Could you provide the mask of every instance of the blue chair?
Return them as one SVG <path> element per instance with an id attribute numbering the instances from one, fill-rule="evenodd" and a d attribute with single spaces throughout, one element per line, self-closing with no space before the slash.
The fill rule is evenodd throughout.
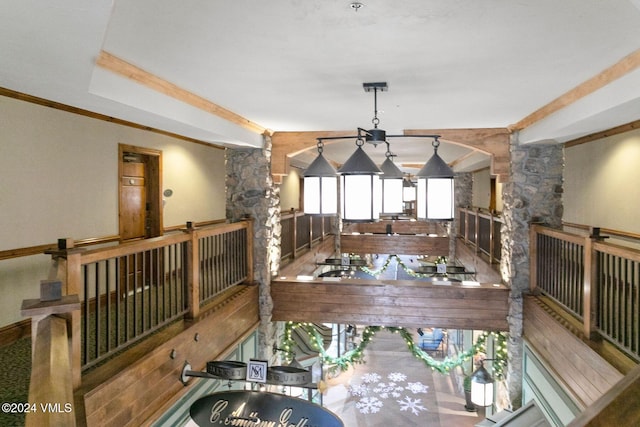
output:
<path id="1" fill-rule="evenodd" d="M 426 334 L 421 338 L 420 348 L 430 354 L 436 355 L 444 353 L 444 343 L 445 335 L 441 328 L 434 328 L 432 334 Z"/>

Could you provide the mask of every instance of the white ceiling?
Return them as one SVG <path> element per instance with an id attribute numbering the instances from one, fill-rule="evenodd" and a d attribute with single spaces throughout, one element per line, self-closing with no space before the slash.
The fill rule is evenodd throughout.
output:
<path id="1" fill-rule="evenodd" d="M 430 129 L 508 127 L 631 54 L 640 48 L 640 0 L 402 0 L 363 0 L 364 5 L 356 11 L 349 0 L 233 0 L 55 0 L 5 0 L 0 17 L 0 83 L 2 87 L 217 144 L 260 146 L 260 135 L 96 66 L 96 60 L 102 50 L 273 131 L 347 130 L 354 134 L 356 127 L 372 128 L 373 95 L 363 91 L 362 82 L 388 81 L 389 91 L 378 94 L 380 127 L 396 135 L 404 129 Z M 556 141 L 561 142 L 640 119 L 640 69 L 636 69 L 600 89 L 520 132 L 522 142 Z M 432 151 L 428 140 L 392 145 L 398 163 L 424 162 Z M 469 150 L 444 143 L 439 153 L 449 162 L 462 158 Z M 326 147 L 325 155 L 337 158 L 354 149 L 351 141 Z M 469 159 L 456 167 L 470 170 L 486 164 L 486 159 Z M 385 146 L 369 149 L 377 162 L 384 158 Z"/>

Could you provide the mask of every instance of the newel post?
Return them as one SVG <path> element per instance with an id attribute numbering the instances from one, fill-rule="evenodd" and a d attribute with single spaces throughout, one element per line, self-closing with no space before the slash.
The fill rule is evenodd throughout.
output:
<path id="1" fill-rule="evenodd" d="M 537 230 L 538 226 L 532 222 L 529 229 L 529 262 L 530 288 L 530 292 L 535 295 L 537 287 L 537 261 L 538 263 L 537 255 L 538 251 L 537 244 Z"/>
<path id="2" fill-rule="evenodd" d="M 83 250 L 75 247 L 73 239 L 67 238 L 58 239 L 58 245 L 56 249 L 44 252 L 51 255 L 53 263 L 49 279 L 56 279 L 62 282 L 61 292 L 63 296 L 70 296 L 77 295 L 82 301 L 82 259 L 81 254 Z M 72 369 L 72 382 L 74 390 L 80 387 L 81 383 L 81 315 L 80 310 L 74 310 L 67 314 L 67 318 L 70 335 L 71 369 Z M 33 328 L 32 326 L 32 333 L 37 333 Z"/>
<path id="3" fill-rule="evenodd" d="M 584 249 L 584 262 L 583 305 L 584 309 L 583 320 L 583 332 L 591 339 L 596 332 L 597 324 L 597 288 L 596 284 L 597 270 L 597 265 L 593 243 L 597 241 L 602 241 L 605 237 L 600 235 L 600 228 L 591 228 L 591 235 L 585 238 Z"/>
<path id="4" fill-rule="evenodd" d="M 184 231 L 190 235 L 190 239 L 187 243 L 187 248 L 188 276 L 187 297 L 188 309 L 187 318 L 194 319 L 199 315 L 200 301 L 200 285 L 199 247 L 199 236 L 191 221 L 186 223 L 186 228 Z"/>
<path id="5" fill-rule="evenodd" d="M 254 283 L 254 224 L 255 220 L 250 216 L 246 215 L 244 219 L 246 226 L 247 230 L 246 234 L 247 242 L 247 251 L 246 255 L 247 259 L 247 277 L 246 281 L 249 283 Z"/>

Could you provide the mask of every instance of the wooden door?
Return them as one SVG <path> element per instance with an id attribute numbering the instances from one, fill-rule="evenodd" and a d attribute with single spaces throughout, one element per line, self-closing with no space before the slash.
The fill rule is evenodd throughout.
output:
<path id="1" fill-rule="evenodd" d="M 161 170 L 162 160 L 161 151 L 120 144 L 119 149 L 119 227 L 120 241 L 123 242 L 160 236 L 163 230 L 161 188 Z M 120 258 L 120 297 L 143 290 L 145 286 L 151 284 L 151 280 L 156 274 L 162 263 L 161 256 L 152 257 L 149 252 L 145 252 Z"/>
<path id="2" fill-rule="evenodd" d="M 162 155 L 161 151 L 119 144 L 119 232 L 121 241 L 126 241 L 161 236 L 163 230 L 161 188 L 161 175 Z"/>
<path id="3" fill-rule="evenodd" d="M 129 153 L 125 153 L 122 167 L 120 201 L 120 236 L 122 241 L 137 239 L 141 239 L 147 237 L 146 225 L 148 212 L 147 211 L 147 197 L 145 183 L 145 165 L 142 160 L 142 156 L 136 156 Z"/>

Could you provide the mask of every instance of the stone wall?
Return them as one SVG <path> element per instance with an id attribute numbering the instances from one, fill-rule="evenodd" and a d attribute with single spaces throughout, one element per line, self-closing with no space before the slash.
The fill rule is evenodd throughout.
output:
<path id="1" fill-rule="evenodd" d="M 510 327 L 508 344 L 509 362 L 507 373 L 508 388 L 512 406 L 516 408 L 521 407 L 522 393 L 522 371 L 523 295 L 530 290 L 529 259 L 529 224 L 533 222 L 541 222 L 553 227 L 561 226 L 563 212 L 562 199 L 564 156 L 563 146 L 559 144 L 529 145 L 518 144 L 517 134 L 513 134 L 511 142 L 510 153 L 510 172 L 509 182 L 503 184 L 503 200 L 504 204 L 503 215 L 504 223 L 501 236 L 502 247 L 501 262 L 501 273 L 503 281 L 511 288 L 509 323 Z"/>
<path id="2" fill-rule="evenodd" d="M 265 135 L 264 147 L 260 149 L 226 149 L 226 216 L 229 221 L 236 221 L 248 217 L 253 219 L 253 241 L 254 279 L 260 287 L 259 297 L 261 324 L 258 331 L 259 358 L 268 359 L 271 355 L 271 349 L 279 333 L 271 321 L 272 303 L 270 292 L 271 278 L 278 273 L 281 254 L 280 194 L 278 186 L 274 185 L 271 173 L 271 138 Z"/>
<path id="3" fill-rule="evenodd" d="M 473 194 L 473 177 L 472 173 L 466 172 L 464 173 L 456 173 L 454 183 L 455 206 L 454 219 L 452 224 L 452 228 L 449 233 L 450 238 L 450 259 L 456 259 L 456 237 L 458 234 L 460 226 L 459 208 L 468 208 L 472 206 Z"/>

